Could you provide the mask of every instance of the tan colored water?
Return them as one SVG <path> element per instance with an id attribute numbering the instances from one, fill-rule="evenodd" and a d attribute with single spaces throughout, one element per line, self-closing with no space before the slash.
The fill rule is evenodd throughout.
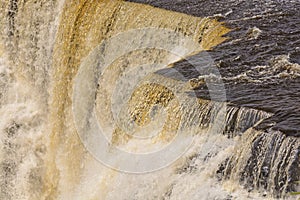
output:
<path id="1" fill-rule="evenodd" d="M 71 101 L 72 81 L 78 69 L 81 60 L 103 40 L 117 34 L 131 29 L 135 29 L 147 27 L 153 27 L 166 28 L 177 31 L 192 37 L 197 42 L 201 40 L 199 44 L 203 49 L 209 49 L 224 40 L 221 36 L 229 30 L 216 21 L 209 19 L 192 17 L 187 15 L 159 9 L 144 5 L 119 1 L 103 1 L 99 2 L 87 1 L 67 1 L 63 10 L 55 44 L 53 59 L 54 72 L 52 78 L 53 87 L 52 100 L 50 105 L 51 139 L 47 172 L 48 179 L 46 182 L 45 191 L 50 196 L 57 196 L 57 185 L 63 179 L 70 185 L 75 185 L 79 183 L 80 179 L 81 169 L 76 167 L 84 163 L 87 155 L 78 138 L 73 124 L 71 110 Z M 62 161 L 65 172 L 61 172 L 55 164 L 58 160 Z M 56 156 L 64 152 L 67 155 L 77 155 L 75 156 L 68 156 L 61 158 Z M 145 61 L 155 58 L 155 54 L 149 54 Z M 107 79 L 113 78 L 118 71 L 115 70 Z M 158 93 L 164 93 L 158 88 L 153 89 Z M 136 60 L 132 60 L 134 65 Z M 148 108 L 142 108 L 144 111 Z"/>
<path id="2" fill-rule="evenodd" d="M 221 23 L 213 19 L 196 17 L 139 4 L 120 1 L 105 0 L 101 1 L 84 0 L 48 1 L 15 1 L 11 0 L 1 3 L 1 38 L 0 49 L 1 65 L 0 72 L 6 84 L 1 85 L 1 124 L 1 142 L 4 147 L 0 153 L 1 169 L 1 190 L 0 199 L 60 199 L 64 200 L 75 199 L 180 199 L 187 198 L 192 199 L 221 197 L 229 193 L 215 179 L 214 174 L 220 162 L 234 151 L 235 142 L 222 135 L 209 135 L 206 126 L 196 135 L 185 133 L 184 138 L 195 138 L 194 145 L 187 154 L 168 167 L 152 173 L 137 175 L 122 173 L 108 168 L 95 159 L 84 147 L 77 133 L 72 110 L 72 101 L 75 78 L 86 57 L 103 41 L 126 31 L 147 28 L 168 29 L 191 38 L 196 47 L 192 46 L 183 51 L 183 57 L 210 49 L 226 40 L 223 35 L 231 31 Z M 196 100 L 197 104 L 189 108 L 181 106 L 180 101 L 175 92 L 159 84 L 145 83 L 136 87 L 128 103 L 129 119 L 146 128 L 141 131 L 145 136 L 151 136 L 153 127 L 160 127 L 160 123 L 164 122 L 161 131 L 139 150 L 147 152 L 148 148 L 159 148 L 173 139 L 181 121 L 186 123 L 205 124 L 206 115 L 213 111 L 211 103 L 205 100 Z M 113 118 L 111 100 L 114 94 L 112 88 L 117 87 L 116 81 L 136 65 L 161 63 L 164 68 L 172 67 L 172 63 L 181 59 L 161 49 L 149 49 L 131 52 L 115 60 L 98 81 L 97 95 L 94 100 L 99 123 L 109 126 Z M 111 138 L 112 145 L 133 151 L 139 147 L 139 141 L 127 135 L 121 127 L 115 126 Z M 178 91 L 182 93 L 189 91 L 191 87 L 188 82 L 180 85 L 178 80 L 151 73 L 147 75 L 147 80 L 155 79 L 170 85 L 179 85 Z M 262 118 L 269 117 L 268 113 L 245 109 L 237 112 L 242 120 L 244 112 L 259 116 L 251 121 L 252 125 Z M 166 109 L 167 118 L 163 121 L 160 113 L 152 125 L 152 112 L 156 106 Z M 191 158 L 202 150 L 204 156 L 216 153 L 215 159 L 205 163 L 202 158 Z M 197 170 L 189 172 L 190 163 L 194 162 Z M 246 199 L 247 194 L 237 189 Z M 216 194 L 206 193 L 210 190 Z"/>

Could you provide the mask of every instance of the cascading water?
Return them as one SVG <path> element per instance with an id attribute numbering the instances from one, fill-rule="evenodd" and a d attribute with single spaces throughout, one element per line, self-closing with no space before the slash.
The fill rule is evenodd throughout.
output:
<path id="1" fill-rule="evenodd" d="M 211 57 L 204 52 L 229 39 L 223 36 L 231 31 L 224 24 L 210 17 L 198 17 L 141 4 L 122 1 L 96 1 L 86 0 L 70 1 L 31 1 L 12 0 L 1 2 L 0 79 L 0 111 L 1 115 L 0 130 L 0 199 L 81 199 L 250 199 L 279 198 L 284 197 L 295 198 L 288 193 L 298 190 L 296 181 L 300 179 L 299 164 L 299 137 L 286 135 L 280 131 L 271 129 L 273 112 L 253 106 L 243 106 L 226 100 L 224 81 L 236 79 L 231 77 L 221 77 Z M 125 152 L 145 154 L 160 151 L 168 145 L 171 150 L 157 159 L 131 163 L 116 151 L 120 149 Z M 111 157 L 99 161 L 102 152 L 98 150 L 99 140 L 93 140 L 94 123 L 101 127 L 108 142 L 108 153 Z M 196 78 L 185 74 L 185 60 L 190 65 L 209 66 L 198 69 Z M 204 86 L 208 87 L 210 98 L 198 98 L 196 90 Z M 294 64 L 292 69 L 283 71 L 288 78 L 290 71 L 297 71 L 298 64 Z M 188 148 L 175 145 L 177 140 L 189 143 Z M 103 71 L 97 71 L 102 62 L 108 65 Z"/>

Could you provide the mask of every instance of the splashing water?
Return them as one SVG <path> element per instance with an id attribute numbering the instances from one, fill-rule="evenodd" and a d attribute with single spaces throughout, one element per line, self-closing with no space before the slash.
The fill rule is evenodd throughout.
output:
<path id="1" fill-rule="evenodd" d="M 254 128 L 263 120 L 271 117 L 272 113 L 234 105 L 227 102 L 222 79 L 211 57 L 204 52 L 227 40 L 223 35 L 231 31 L 215 19 L 197 17 L 140 4 L 120 1 L 102 1 L 96 2 L 88 0 L 72 1 L 24 1 L 12 0 L 3 2 L 1 9 L 1 18 L 0 67 L 0 111 L 1 115 L 0 130 L 0 199 L 204 199 L 263 199 L 262 193 L 270 197 L 280 197 L 297 189 L 294 182 L 299 176 L 299 138 L 287 138 L 279 131 L 273 134 Z M 174 62 L 187 59 L 201 75 L 203 67 L 209 68 L 215 79 L 204 76 L 195 84 L 207 84 L 211 93 L 211 100 L 200 99 L 188 94 L 193 87 L 191 79 L 173 68 Z M 203 52 L 202 59 L 195 61 L 189 57 Z M 298 76 L 297 66 L 292 64 L 291 69 Z M 281 60 L 275 63 L 281 70 Z M 104 137 L 99 137 L 98 127 Z M 251 194 L 246 190 L 253 187 Z"/>

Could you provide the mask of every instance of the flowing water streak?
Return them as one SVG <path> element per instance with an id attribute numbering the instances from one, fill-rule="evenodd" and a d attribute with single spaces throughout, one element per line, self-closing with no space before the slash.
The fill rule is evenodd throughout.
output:
<path id="1" fill-rule="evenodd" d="M 66 1 L 62 15 L 59 30 L 57 34 L 53 63 L 54 71 L 52 79 L 53 86 L 52 101 L 50 108 L 51 112 L 51 144 L 48 151 L 49 153 L 47 178 L 45 182 L 45 194 L 48 198 L 52 198 L 58 195 L 58 192 L 66 194 L 71 194 L 72 189 L 79 183 L 82 172 L 81 166 L 89 159 L 76 134 L 72 118 L 71 108 L 72 82 L 82 59 L 103 40 L 117 34 L 128 30 L 149 27 L 167 28 L 184 34 L 191 37 L 204 49 L 209 49 L 215 45 L 225 40 L 221 36 L 229 31 L 229 30 L 216 21 L 208 18 L 200 18 L 192 17 L 187 15 L 159 9 L 139 4 L 130 3 L 119 1 L 103 1 L 99 2 L 87 1 Z M 150 54 L 148 60 L 154 59 L 156 55 Z M 89 169 L 86 165 L 84 170 Z"/>
<path id="2" fill-rule="evenodd" d="M 1 94 L 1 105 L 0 109 L 1 117 L 1 145 L 3 148 L 0 153 L 1 161 L 1 173 L 0 182 L 1 186 L 0 199 L 40 199 L 43 189 L 43 183 L 44 163 L 47 149 L 46 147 L 49 140 L 47 128 L 47 118 L 49 90 L 49 73 L 51 69 L 53 45 L 63 1 L 24 1 L 12 0 L 10 1 L 1 1 L 0 13 L 1 35 L 0 43 L 1 69 L 1 82 L 0 86 Z"/>
<path id="3" fill-rule="evenodd" d="M 250 190 L 256 189 L 262 192 L 267 192 L 273 196 L 279 198 L 287 194 L 288 192 L 297 190 L 297 185 L 296 183 L 300 175 L 299 168 L 300 142 L 298 138 L 294 137 L 287 137 L 279 131 L 274 131 L 270 130 L 269 132 L 259 131 L 252 129 L 248 129 L 243 135 L 241 140 L 236 147 L 235 153 L 226 160 L 221 170 L 225 179 L 230 179 L 240 183 Z M 243 145 L 243 148 L 242 148 L 238 145 Z"/>

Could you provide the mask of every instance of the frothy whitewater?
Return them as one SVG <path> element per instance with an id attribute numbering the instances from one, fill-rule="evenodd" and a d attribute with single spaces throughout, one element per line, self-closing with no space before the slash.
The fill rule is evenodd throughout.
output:
<path id="1" fill-rule="evenodd" d="M 300 142 L 299 137 L 288 137 L 279 131 L 261 130 L 256 128 L 263 120 L 272 117 L 272 113 L 256 109 L 227 104 L 222 81 L 216 66 L 210 67 L 212 76 L 195 79 L 186 78 L 176 71 L 172 71 L 175 62 L 184 59 L 189 60 L 191 64 L 211 65 L 211 58 L 204 52 L 229 39 L 223 36 L 231 30 L 213 18 L 201 18 L 142 4 L 120 1 L 62 0 L 51 1 L 43 0 L 39 1 L 1 0 L 0 79 L 0 200 L 39 200 L 46 199 L 77 200 L 188 199 L 263 199 L 284 198 L 297 199 L 289 193 L 298 190 L 296 182 L 300 178 L 299 165 L 299 154 Z M 142 155 L 160 151 L 169 146 L 176 156 L 167 154 L 139 163 L 140 159 L 134 160 L 126 159 L 117 151 L 128 152 L 130 156 L 138 153 Z M 203 79 L 211 90 L 212 99 L 200 99 L 188 93 L 196 86 L 202 85 Z M 97 148 L 101 143 L 94 134 L 94 124 L 99 125 L 107 140 L 107 150 Z M 204 61 L 189 59 L 189 56 L 203 52 Z M 181 142 L 190 141 L 188 148 L 181 148 L 176 142 L 177 135 Z M 102 71 L 97 71 L 102 62 L 110 65 Z M 121 39 L 116 43 L 110 42 L 116 35 Z M 98 159 L 105 152 L 109 157 Z M 112 56 L 116 56 L 115 60 L 109 60 Z M 121 52 L 117 57 L 114 52 Z"/>

